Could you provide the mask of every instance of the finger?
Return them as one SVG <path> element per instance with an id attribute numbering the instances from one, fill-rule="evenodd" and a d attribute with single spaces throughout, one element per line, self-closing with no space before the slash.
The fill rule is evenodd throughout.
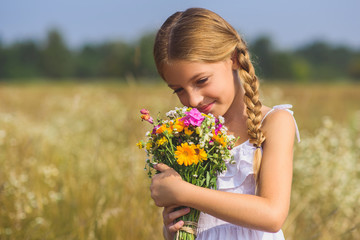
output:
<path id="1" fill-rule="evenodd" d="M 169 213 L 174 211 L 176 208 L 180 208 L 182 206 L 178 205 L 169 205 L 171 206 L 164 207 L 163 211 L 163 215 L 165 215 L 169 214 Z"/>
<path id="2" fill-rule="evenodd" d="M 170 211 L 164 210 L 163 215 L 163 220 L 165 225 L 168 225 L 172 223 L 177 219 L 189 213 L 190 212 L 190 208 L 186 207 L 187 208 L 182 208 L 175 211 Z"/>
<path id="3" fill-rule="evenodd" d="M 162 172 L 166 170 L 171 169 L 170 167 L 165 164 L 161 163 L 157 163 L 159 164 L 155 164 L 155 165 L 153 164 L 154 169 L 158 170 L 158 171 Z"/>
<path id="4" fill-rule="evenodd" d="M 169 213 L 168 215 L 168 219 L 171 221 L 173 221 L 180 217 L 185 215 L 189 213 L 190 212 L 190 208 L 184 208 L 177 210 Z"/>
<path id="5" fill-rule="evenodd" d="M 184 225 L 184 221 L 180 220 L 180 221 L 172 225 L 170 225 L 168 226 L 168 230 L 171 232 L 176 232 Z"/>

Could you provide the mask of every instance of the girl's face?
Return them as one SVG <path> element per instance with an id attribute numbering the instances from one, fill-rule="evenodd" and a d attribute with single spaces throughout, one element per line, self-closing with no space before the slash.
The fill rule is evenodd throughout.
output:
<path id="1" fill-rule="evenodd" d="M 237 67 L 230 58 L 225 61 L 214 63 L 207 63 L 183 61 L 184 60 L 174 61 L 164 67 L 163 75 L 169 87 L 174 90 L 182 104 L 189 107 L 193 107 L 204 113 L 211 113 L 217 116 L 225 116 L 232 105 L 239 91 L 240 85 L 240 81 L 235 70 Z"/>

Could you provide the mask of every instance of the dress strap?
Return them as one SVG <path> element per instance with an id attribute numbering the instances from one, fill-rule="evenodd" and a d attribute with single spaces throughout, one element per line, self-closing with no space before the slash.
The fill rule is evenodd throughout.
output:
<path id="1" fill-rule="evenodd" d="M 269 114 L 277 110 L 285 110 L 289 112 L 293 117 L 295 125 L 296 130 L 296 134 L 298 142 L 300 142 L 300 135 L 298 127 L 295 119 L 293 115 L 293 111 L 292 111 L 289 109 L 293 107 L 292 106 L 291 104 L 284 104 L 282 105 L 278 105 L 274 106 L 271 110 L 266 113 L 261 122 L 262 123 Z"/>

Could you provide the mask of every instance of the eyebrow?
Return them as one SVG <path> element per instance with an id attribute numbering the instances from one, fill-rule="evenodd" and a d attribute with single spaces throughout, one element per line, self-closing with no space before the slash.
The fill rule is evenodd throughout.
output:
<path id="1" fill-rule="evenodd" d="M 190 81 L 193 81 L 195 79 L 200 78 L 198 77 L 204 74 L 204 72 L 200 72 L 202 73 L 199 73 L 190 78 L 189 82 Z M 168 87 L 172 88 L 176 86 L 177 85 L 174 85 L 168 84 Z"/>

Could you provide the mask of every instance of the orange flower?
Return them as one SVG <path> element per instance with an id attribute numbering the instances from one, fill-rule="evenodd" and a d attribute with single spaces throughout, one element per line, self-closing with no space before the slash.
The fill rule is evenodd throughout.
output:
<path id="1" fill-rule="evenodd" d="M 147 121 L 152 124 L 153 124 L 153 119 L 150 115 L 148 110 L 144 109 L 143 109 L 139 112 L 143 115 L 141 115 L 141 119 Z"/>
<path id="2" fill-rule="evenodd" d="M 179 165 L 183 165 L 187 166 L 194 164 L 192 163 L 197 164 L 198 162 L 198 158 L 196 154 L 195 147 L 196 149 L 195 145 L 190 145 L 187 143 L 183 143 L 179 146 L 177 146 L 177 150 L 175 152 L 175 158 L 176 158 Z"/>
<path id="3" fill-rule="evenodd" d="M 185 126 L 184 122 L 180 120 L 182 118 L 177 118 L 175 121 L 175 122 L 172 127 L 178 131 L 176 132 L 182 132 Z"/>
<path id="4" fill-rule="evenodd" d="M 219 143 L 223 146 L 225 147 L 226 146 L 226 142 L 224 141 L 226 141 L 225 137 L 220 135 L 221 134 L 216 135 L 214 131 L 212 132 L 213 134 L 212 140 L 213 140 Z"/>
<path id="5" fill-rule="evenodd" d="M 204 149 L 200 148 L 199 145 L 196 145 L 196 150 L 195 148 L 196 155 L 198 159 L 198 161 L 202 162 L 203 161 L 207 160 L 207 154 Z"/>
<path id="6" fill-rule="evenodd" d="M 161 134 L 165 132 L 166 131 L 170 134 L 172 133 L 172 129 L 166 126 L 166 124 L 161 125 L 156 131 L 156 134 Z"/>

